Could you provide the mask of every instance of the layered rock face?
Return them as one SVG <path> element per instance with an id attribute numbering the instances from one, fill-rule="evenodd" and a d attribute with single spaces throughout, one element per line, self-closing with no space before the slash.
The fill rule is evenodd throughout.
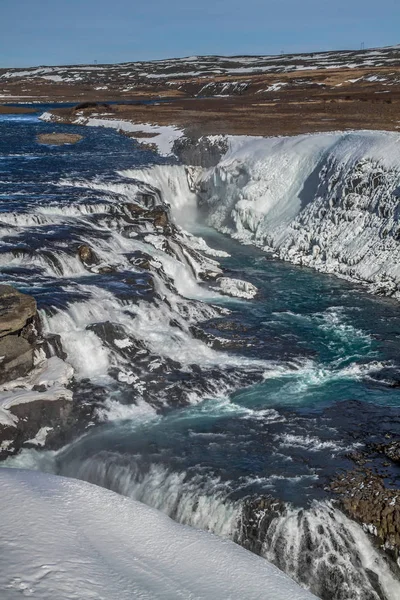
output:
<path id="1" fill-rule="evenodd" d="M 0 458 L 16 452 L 26 443 L 38 446 L 43 446 L 50 431 L 59 436 L 65 428 L 71 428 L 75 421 L 72 391 L 67 387 L 73 376 L 73 368 L 63 361 L 64 356 L 59 339 L 53 336 L 43 336 L 35 299 L 31 296 L 21 293 L 9 285 L 0 285 Z"/>
<path id="2" fill-rule="evenodd" d="M 0 285 L 0 384 L 15 378 L 25 376 L 33 367 L 34 347 L 38 331 L 37 330 L 38 321 L 36 303 L 33 297 L 19 292 L 10 286 L 6 285 Z"/>

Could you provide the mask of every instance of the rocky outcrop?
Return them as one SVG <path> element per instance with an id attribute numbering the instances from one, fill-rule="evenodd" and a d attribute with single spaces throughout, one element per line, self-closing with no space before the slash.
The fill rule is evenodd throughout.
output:
<path id="1" fill-rule="evenodd" d="M 25 376 L 33 367 L 35 340 L 39 325 L 35 300 L 30 296 L 19 292 L 10 286 L 6 285 L 0 285 L 0 384 L 15 378 Z"/>
<path id="2" fill-rule="evenodd" d="M 174 142 L 173 148 L 173 152 L 183 164 L 188 165 L 198 166 L 206 168 L 213 167 L 217 165 L 228 149 L 228 142 L 226 136 L 203 136 L 199 130 L 197 133 L 193 131 L 190 136 L 181 137 Z"/>
<path id="3" fill-rule="evenodd" d="M 338 495 L 341 507 L 348 516 L 362 524 L 366 531 L 376 537 L 378 543 L 398 561 L 400 556 L 400 497 L 399 490 L 387 488 L 383 478 L 369 470 L 356 470 L 345 473 L 337 477 L 330 486 L 330 490 Z"/>
<path id="4" fill-rule="evenodd" d="M 20 331 L 27 324 L 28 320 L 33 318 L 36 313 L 36 303 L 33 297 L 20 293 L 12 287 L 7 285 L 0 285 L 0 337 Z"/>
<path id="5" fill-rule="evenodd" d="M 76 404 L 72 390 L 73 376 L 73 369 L 65 360 L 66 356 L 63 350 L 59 336 L 43 336 L 35 299 L 31 296 L 21 293 L 9 285 L 0 285 L 0 459 L 17 452 L 24 446 L 29 445 L 41 447 L 50 443 L 53 447 L 59 445 L 79 429 L 78 422 L 86 424 L 91 417 L 91 412 L 85 419 L 84 414 L 88 411 L 85 402 Z"/>
<path id="6" fill-rule="evenodd" d="M 400 441 L 397 441 L 386 444 L 379 444 L 375 446 L 375 450 L 380 453 L 382 453 L 388 458 L 395 463 L 400 464 Z"/>
<path id="7" fill-rule="evenodd" d="M 261 555 L 263 546 L 269 529 L 273 521 L 284 513 L 286 508 L 284 503 L 270 496 L 261 496 L 256 498 L 249 498 L 244 501 L 242 507 L 235 538 L 235 542 L 256 554 Z"/>
<path id="8" fill-rule="evenodd" d="M 79 258 L 84 265 L 87 266 L 91 266 L 99 262 L 98 258 L 97 257 L 93 251 L 87 244 L 79 246 L 78 250 L 78 254 Z"/>

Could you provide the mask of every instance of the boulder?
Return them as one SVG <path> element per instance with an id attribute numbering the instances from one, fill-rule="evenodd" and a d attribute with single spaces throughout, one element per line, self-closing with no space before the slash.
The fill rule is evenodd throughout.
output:
<path id="1" fill-rule="evenodd" d="M 97 263 L 98 261 L 97 257 L 93 251 L 88 245 L 84 244 L 78 247 L 78 254 L 79 258 L 84 265 L 92 265 Z"/>
<path id="2" fill-rule="evenodd" d="M 24 337 L 16 335 L 9 335 L 0 338 L 0 384 L 27 375 L 33 367 L 33 347 Z"/>
<path id="3" fill-rule="evenodd" d="M 0 285 L 0 384 L 25 375 L 32 369 L 33 365 L 34 348 L 38 332 L 38 322 L 36 302 L 33 297 L 19 292 L 9 285 Z"/>
<path id="4" fill-rule="evenodd" d="M 9 285 L 2 285 L 0 287 L 0 338 L 20 331 L 26 326 L 27 322 L 35 317 L 37 309 L 35 299 L 28 295 L 19 292 Z"/>

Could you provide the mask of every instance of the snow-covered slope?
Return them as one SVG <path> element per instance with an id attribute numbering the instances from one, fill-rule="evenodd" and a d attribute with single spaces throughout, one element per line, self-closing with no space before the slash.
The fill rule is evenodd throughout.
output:
<path id="1" fill-rule="evenodd" d="M 357 281 L 369 284 L 371 291 L 400 298 L 400 224 L 399 220 L 400 166 L 400 135 L 396 133 L 363 131 L 307 135 L 285 138 L 230 137 L 230 149 L 217 166 L 202 173 L 197 184 L 203 210 L 210 225 L 242 241 L 276 251 L 280 258 Z"/>
<path id="2" fill-rule="evenodd" d="M 232 543 L 194 529 L 176 524 L 166 516 L 146 506 L 99 487 L 79 481 L 36 472 L 0 468 L 0 480 L 3 496 L 0 530 L 1 559 L 0 580 L 0 597 L 5 600 L 30 596 L 44 600 L 80 600 L 185 599 L 287 600 L 311 600 L 314 596 L 301 588 L 281 572 L 266 561 Z"/>

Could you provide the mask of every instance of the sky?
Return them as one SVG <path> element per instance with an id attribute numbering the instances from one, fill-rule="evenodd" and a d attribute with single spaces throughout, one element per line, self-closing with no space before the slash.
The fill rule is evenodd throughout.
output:
<path id="1" fill-rule="evenodd" d="M 196 55 L 273 54 L 340 49 L 359 49 L 362 43 L 368 48 L 400 43 L 400 0 L 239 0 L 117 0 L 0 0 L 0 67 L 93 63 L 113 63 Z"/>

